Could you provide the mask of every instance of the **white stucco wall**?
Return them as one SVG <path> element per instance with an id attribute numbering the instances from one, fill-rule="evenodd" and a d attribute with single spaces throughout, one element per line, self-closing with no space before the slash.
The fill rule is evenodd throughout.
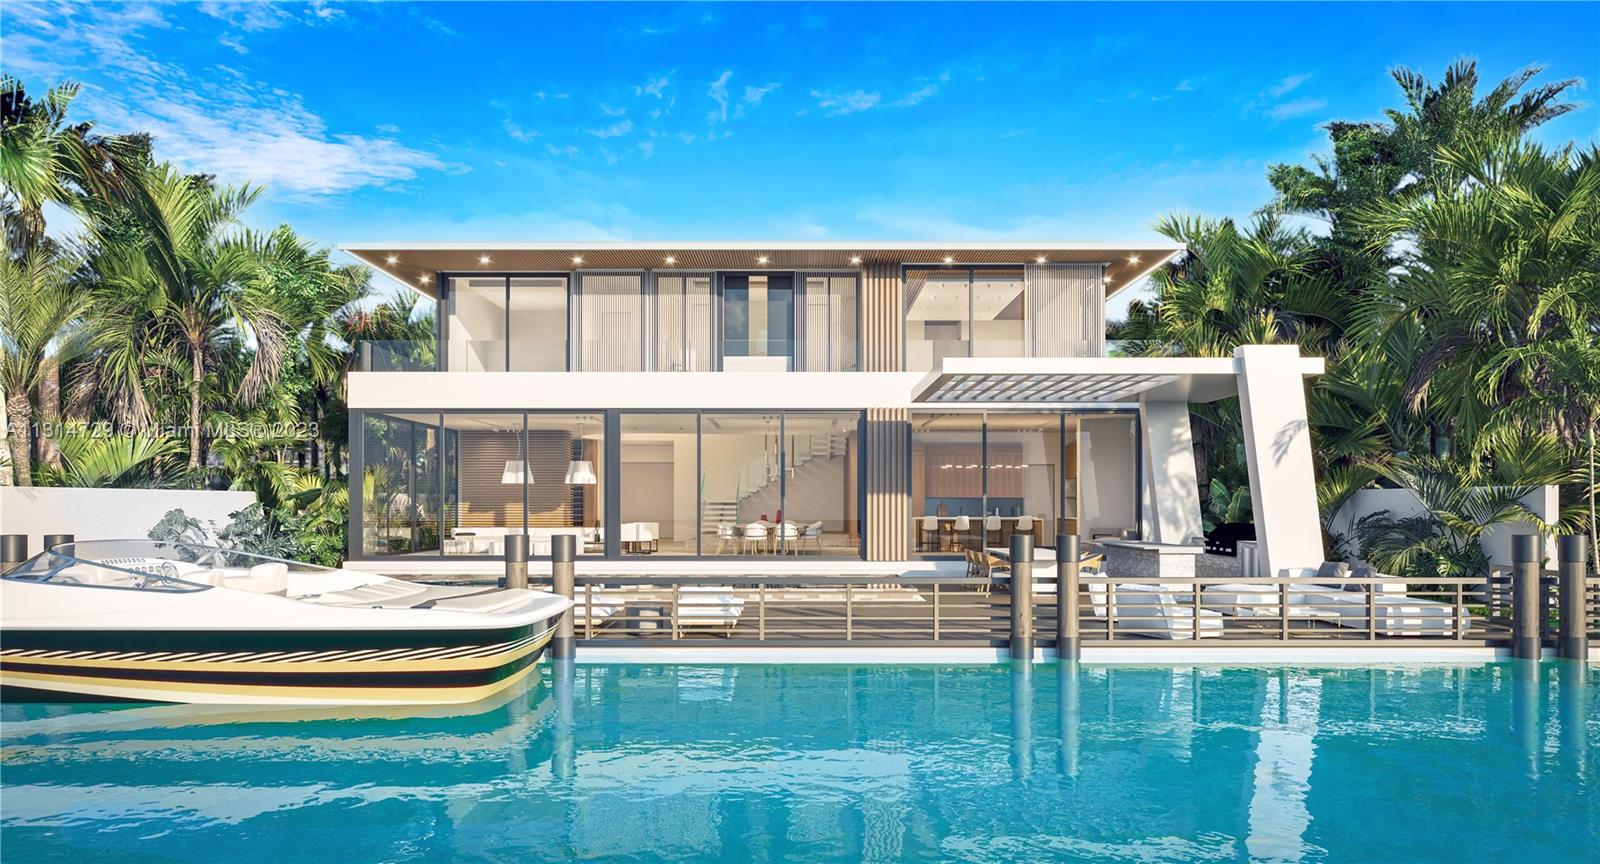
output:
<path id="1" fill-rule="evenodd" d="M 1356 523 L 1362 518 L 1386 510 L 1392 517 L 1401 518 L 1422 514 L 1425 509 L 1419 499 L 1408 489 L 1362 489 L 1353 494 L 1334 516 L 1329 525 L 1331 532 L 1350 538 Z M 1511 537 L 1515 534 L 1533 533 L 1533 524 L 1517 522 L 1493 526 L 1481 537 L 1479 544 L 1492 564 L 1511 564 Z M 1521 502 L 1540 518 L 1547 521 L 1555 519 L 1559 512 L 1559 488 L 1555 486 L 1542 486 L 1522 498 Z M 1558 561 L 1556 540 L 1554 534 L 1546 534 L 1544 544 L 1544 551 L 1550 567 L 1555 567 Z M 1350 548 L 1354 551 L 1353 537 Z"/>
<path id="2" fill-rule="evenodd" d="M 1141 401 L 1140 412 L 1144 449 L 1146 494 L 1144 499 L 1149 511 L 1150 531 L 1145 536 L 1153 542 L 1182 545 L 1203 534 L 1196 467 L 1187 402 Z"/>
<path id="3" fill-rule="evenodd" d="M 117 539 L 144 539 L 151 528 L 171 509 L 183 509 L 186 514 L 203 522 L 215 521 L 219 527 L 227 524 L 230 514 L 256 502 L 252 492 L 197 490 L 2 487 L 0 491 L 0 533 L 28 534 L 30 554 L 41 552 L 44 534 L 73 534 L 77 540 Z"/>
<path id="4" fill-rule="evenodd" d="M 1275 574 L 1285 568 L 1318 566 L 1324 557 L 1304 384 L 1297 345 L 1245 345 L 1235 349 L 1241 413 L 1255 523 L 1264 572 Z"/>

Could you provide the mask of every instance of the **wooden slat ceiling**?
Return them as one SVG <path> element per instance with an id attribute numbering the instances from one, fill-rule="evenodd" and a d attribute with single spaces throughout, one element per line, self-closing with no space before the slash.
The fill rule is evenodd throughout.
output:
<path id="1" fill-rule="evenodd" d="M 948 257 L 955 265 L 1054 263 L 1097 263 L 1106 265 L 1106 292 L 1108 296 L 1140 278 L 1180 251 L 1182 246 L 1145 243 L 1117 244 L 923 244 L 917 243 L 807 244 L 787 242 L 711 244 L 713 243 L 648 243 L 443 245 L 439 244 L 352 244 L 341 247 L 356 258 L 431 297 L 436 297 L 435 272 L 569 272 L 575 270 L 719 270 L 723 271 L 856 270 L 870 264 L 915 264 L 942 265 Z"/>

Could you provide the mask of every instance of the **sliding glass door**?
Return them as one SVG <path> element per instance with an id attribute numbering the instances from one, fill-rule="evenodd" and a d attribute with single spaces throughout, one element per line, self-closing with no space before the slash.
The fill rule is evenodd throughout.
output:
<path id="1" fill-rule="evenodd" d="M 729 371 L 787 371 L 794 368 L 794 276 L 790 273 L 765 273 L 761 274 L 723 274 L 722 279 L 722 341 L 723 369 Z"/>

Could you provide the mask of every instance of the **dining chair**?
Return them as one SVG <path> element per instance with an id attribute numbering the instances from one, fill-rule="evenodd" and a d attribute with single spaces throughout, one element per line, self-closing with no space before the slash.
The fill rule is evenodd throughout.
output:
<path id="1" fill-rule="evenodd" d="M 970 547 L 969 539 L 973 531 L 972 519 L 968 516 L 962 515 L 955 518 L 952 529 L 953 538 L 959 543 L 959 548 L 965 549 Z"/>
<path id="2" fill-rule="evenodd" d="M 778 551 L 788 554 L 793 554 L 797 548 L 797 542 L 800 537 L 800 530 L 795 523 L 788 521 L 783 521 L 778 524 L 777 537 L 779 542 Z"/>
<path id="3" fill-rule="evenodd" d="M 987 515 L 984 519 L 985 546 L 996 546 L 1003 545 L 1003 520 L 997 515 Z"/>
<path id="4" fill-rule="evenodd" d="M 822 520 L 817 520 L 805 526 L 802 538 L 802 542 L 809 540 L 814 543 L 818 555 L 823 553 L 822 542 L 822 532 L 823 524 Z"/>
<path id="5" fill-rule="evenodd" d="M 940 524 L 937 516 L 924 516 L 918 521 L 919 535 L 919 551 L 937 551 L 939 547 L 940 535 Z"/>
<path id="6" fill-rule="evenodd" d="M 769 540 L 769 527 L 765 522 L 751 522 L 744 527 L 741 545 L 741 552 L 747 552 L 753 550 L 760 553 Z"/>
<path id="7" fill-rule="evenodd" d="M 1016 517 L 1014 528 L 1014 533 L 1033 535 L 1035 534 L 1035 521 L 1033 517 L 1025 515 Z M 1035 546 L 1039 546 L 1039 538 L 1034 536 Z"/>
<path id="8" fill-rule="evenodd" d="M 737 553 L 739 544 L 739 533 L 736 527 L 730 523 L 718 523 L 716 527 L 718 544 L 715 554 L 722 555 L 727 545 L 732 545 Z"/>

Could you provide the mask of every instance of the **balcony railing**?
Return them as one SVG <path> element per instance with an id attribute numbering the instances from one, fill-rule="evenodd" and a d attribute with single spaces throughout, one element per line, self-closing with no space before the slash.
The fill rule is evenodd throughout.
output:
<path id="1" fill-rule="evenodd" d="M 575 632 L 585 644 L 621 646 L 693 642 L 696 646 L 835 645 L 1002 647 L 1008 644 L 1011 598 L 1007 579 L 926 573 L 897 575 L 801 576 L 680 576 L 585 575 L 577 577 Z M 1509 587 L 1502 580 L 1438 579 L 1425 585 L 1390 576 L 1343 579 L 1344 590 L 1332 589 L 1315 577 L 1241 578 L 1165 578 L 1082 576 L 1080 588 L 1080 629 L 1084 646 L 1224 645 L 1234 647 L 1386 645 L 1398 649 L 1434 646 L 1499 646 L 1509 644 L 1511 631 Z M 1052 647 L 1057 615 L 1054 567 L 1038 565 L 1032 603 L 1039 646 Z M 1600 599 L 1600 579 L 1589 580 L 1591 604 Z"/>
<path id="2" fill-rule="evenodd" d="M 436 344 L 429 341 L 371 340 L 358 343 L 358 371 L 377 372 L 434 371 L 438 369 Z"/>

